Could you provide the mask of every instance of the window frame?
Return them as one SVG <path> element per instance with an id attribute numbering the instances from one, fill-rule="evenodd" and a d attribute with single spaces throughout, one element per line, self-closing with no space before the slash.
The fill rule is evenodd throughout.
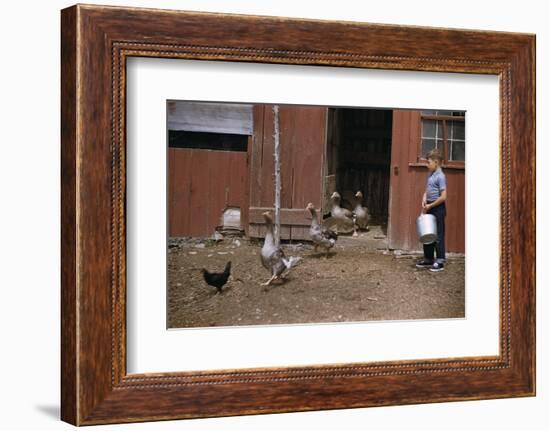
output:
<path id="1" fill-rule="evenodd" d="M 448 136 L 447 134 L 448 122 L 453 121 L 460 121 L 465 122 L 465 115 L 461 116 L 429 114 L 420 113 L 420 137 L 417 149 L 417 162 L 425 165 L 427 161 L 422 151 L 422 134 L 423 120 L 429 120 L 442 121 L 443 133 L 443 160 L 442 167 L 453 168 L 458 168 L 465 169 L 465 161 L 449 160 Z"/>

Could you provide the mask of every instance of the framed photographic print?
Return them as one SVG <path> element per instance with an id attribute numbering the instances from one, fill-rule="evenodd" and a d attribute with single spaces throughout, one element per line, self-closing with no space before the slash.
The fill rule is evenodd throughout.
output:
<path id="1" fill-rule="evenodd" d="M 79 5 L 62 12 L 62 420 L 81 425 L 527 396 L 535 395 L 535 39 L 534 35 Z"/>

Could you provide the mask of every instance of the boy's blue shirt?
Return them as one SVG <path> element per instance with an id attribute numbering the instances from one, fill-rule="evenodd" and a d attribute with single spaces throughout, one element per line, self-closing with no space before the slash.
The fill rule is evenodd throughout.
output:
<path id="1" fill-rule="evenodd" d="M 446 189 L 446 179 L 445 175 L 439 166 L 435 171 L 430 174 L 427 179 L 426 192 L 426 198 L 428 202 L 432 202 L 438 199 L 441 195 L 442 191 Z"/>

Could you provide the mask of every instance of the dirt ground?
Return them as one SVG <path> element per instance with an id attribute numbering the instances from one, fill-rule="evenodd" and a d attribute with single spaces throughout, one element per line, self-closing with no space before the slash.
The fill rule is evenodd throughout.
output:
<path id="1" fill-rule="evenodd" d="M 355 242 L 350 238 L 341 239 L 328 259 L 323 254 L 315 253 L 308 242 L 283 246 L 286 256 L 302 256 L 302 260 L 288 275 L 285 282 L 265 287 L 260 284 L 268 280 L 270 275 L 260 262 L 261 242 L 252 242 L 242 239 L 224 240 L 217 244 L 212 241 L 180 240 L 170 242 L 168 253 L 168 327 L 173 328 L 358 321 L 451 318 L 464 317 L 465 303 L 464 277 L 465 273 L 464 257 L 458 256 L 448 258 L 444 272 L 436 273 L 414 267 L 418 255 L 409 255 L 373 249 L 360 241 Z M 232 261 L 231 277 L 221 294 L 204 282 L 200 270 L 204 267 L 210 271 L 221 272 L 228 261 Z"/>

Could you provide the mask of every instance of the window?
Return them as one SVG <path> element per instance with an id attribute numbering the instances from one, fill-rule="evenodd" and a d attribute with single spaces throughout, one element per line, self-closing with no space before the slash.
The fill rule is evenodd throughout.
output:
<path id="1" fill-rule="evenodd" d="M 174 148 L 201 149 L 207 150 L 247 152 L 248 138 L 253 132 L 253 105 L 246 104 L 200 102 L 194 102 L 170 100 L 167 103 L 167 123 L 169 147 Z"/>
<path id="2" fill-rule="evenodd" d="M 427 153 L 435 148 L 440 150 L 444 158 L 444 164 L 456 164 L 463 165 L 465 158 L 465 111 L 453 111 L 427 110 L 422 112 L 421 143 L 420 154 L 419 158 L 424 160 Z"/>
<path id="3" fill-rule="evenodd" d="M 224 151 L 237 151 L 246 152 L 248 144 L 248 136 L 231 134 L 217 133 L 195 132 L 168 130 L 168 137 L 169 147 L 174 148 L 202 149 Z"/>

